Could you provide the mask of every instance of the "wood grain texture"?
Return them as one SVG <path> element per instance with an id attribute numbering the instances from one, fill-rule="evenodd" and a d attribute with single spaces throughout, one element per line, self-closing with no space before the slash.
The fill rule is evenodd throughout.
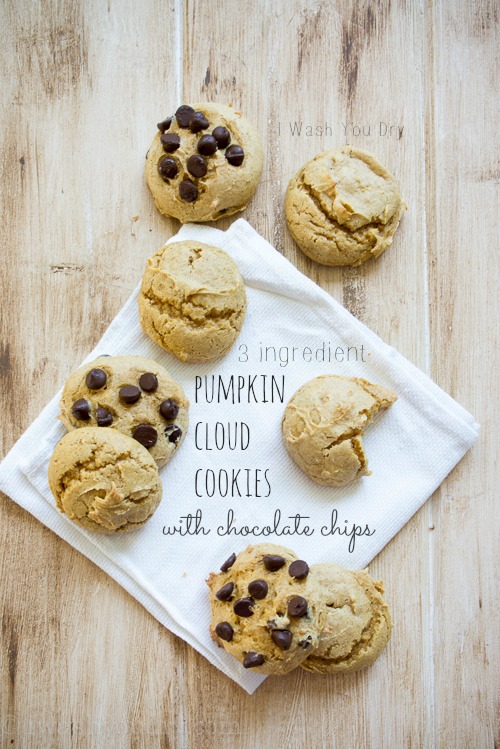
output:
<path id="1" fill-rule="evenodd" d="M 498 744 L 498 702 L 499 690 L 498 645 L 499 623 L 495 602 L 498 585 L 498 534 L 495 529 L 497 486 L 493 467 L 498 464 L 498 441 L 495 398 L 499 368 L 496 330 L 498 323 L 498 197 L 499 168 L 498 155 L 498 99 L 495 95 L 496 5 L 487 2 L 467 8 L 429 5 L 433 20 L 434 50 L 432 69 L 435 96 L 433 112 L 429 114 L 429 145 L 435 160 L 434 211 L 429 248 L 429 285 L 431 305 L 430 330 L 431 373 L 436 381 L 481 419 L 481 437 L 436 493 L 431 503 L 434 554 L 433 577 L 434 620 L 435 734 L 440 747 L 464 745 L 488 748 Z M 450 720 L 457 702 L 462 705 L 458 719 Z M 464 257 L 472 249 L 469 266 L 464 268 Z M 446 549 L 442 548 L 441 539 L 447 539 Z"/>
<path id="2" fill-rule="evenodd" d="M 0 746 L 175 748 L 303 749 L 493 747 L 498 739 L 498 622 L 495 617 L 494 541 L 495 464 L 493 450 L 498 441 L 495 365 L 498 183 L 495 82 L 496 17 L 494 3 L 424 2 L 333 3 L 326 0 L 265 1 L 109 0 L 27 2 L 6 0 L 0 10 L 4 37 L 0 57 L 5 105 L 2 109 L 2 308 L 0 335 L 2 449 L 5 453 L 105 330 L 139 278 L 146 258 L 177 230 L 177 224 L 157 214 L 142 177 L 144 158 L 157 121 L 183 101 L 210 100 L 233 103 L 254 121 L 263 135 L 266 157 L 262 183 L 244 216 L 296 265 L 470 409 L 482 425 L 481 439 L 424 507 L 371 564 L 372 575 L 384 579 L 395 622 L 394 636 L 384 656 L 367 672 L 326 678 L 298 671 L 280 679 L 269 678 L 251 698 L 156 621 L 105 574 L 3 496 L 1 506 L 2 647 L 0 651 Z M 356 269 L 322 268 L 303 256 L 286 230 L 283 200 L 288 181 L 301 164 L 319 151 L 346 143 L 370 150 L 396 174 L 408 207 L 392 246 L 379 260 Z M 321 134 L 306 135 L 307 124 L 324 128 Z"/>

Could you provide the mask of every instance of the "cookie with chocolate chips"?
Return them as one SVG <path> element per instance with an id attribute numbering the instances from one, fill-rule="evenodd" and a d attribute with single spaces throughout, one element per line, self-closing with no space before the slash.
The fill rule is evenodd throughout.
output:
<path id="1" fill-rule="evenodd" d="M 180 384 L 173 379 L 166 369 L 151 359 L 138 356 L 102 356 L 83 366 L 70 376 L 64 387 L 60 403 L 60 419 L 69 430 L 85 427 L 108 427 L 113 428 L 133 438 L 147 449 L 159 467 L 167 463 L 181 444 L 188 426 L 188 413 L 189 403 Z"/>
<path id="2" fill-rule="evenodd" d="M 285 674 L 301 664 L 319 644 L 319 636 L 323 628 L 326 616 L 325 607 L 317 605 L 317 597 L 313 582 L 309 579 L 309 568 L 306 562 L 298 559 L 294 553 L 283 547 L 271 544 L 259 544 L 248 548 L 237 555 L 232 555 L 225 561 L 221 560 L 220 572 L 211 574 L 207 581 L 210 591 L 212 614 L 210 630 L 214 640 L 239 660 L 244 667 L 266 674 Z"/>
<path id="3" fill-rule="evenodd" d="M 158 129 L 146 158 L 146 180 L 159 211 L 165 215 L 174 217 L 183 223 L 190 222 L 214 221 L 244 209 L 255 192 L 262 171 L 263 151 L 261 140 L 254 126 L 237 111 L 230 107 L 213 103 L 204 103 L 189 105 L 181 105 L 176 111 L 156 125 Z"/>

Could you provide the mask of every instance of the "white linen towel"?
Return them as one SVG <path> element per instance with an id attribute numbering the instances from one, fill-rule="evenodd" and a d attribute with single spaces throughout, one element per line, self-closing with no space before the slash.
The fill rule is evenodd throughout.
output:
<path id="1" fill-rule="evenodd" d="M 76 526 L 57 510 L 47 482 L 48 461 L 65 428 L 57 421 L 59 392 L 13 447 L 0 466 L 0 489 L 112 576 L 168 629 L 180 636 L 251 694 L 265 677 L 246 669 L 211 640 L 208 630 L 210 615 L 205 579 L 234 551 L 238 552 L 251 543 L 269 541 L 288 546 L 311 564 L 331 560 L 351 569 L 364 568 L 430 496 L 474 442 L 480 430 L 473 417 L 412 364 L 385 343 L 282 256 L 241 218 L 225 232 L 204 226 L 186 225 L 170 241 L 192 239 L 219 246 L 234 258 L 247 285 L 248 309 L 242 332 L 228 356 L 208 364 L 183 364 L 149 340 L 140 328 L 137 307 L 138 286 L 86 360 L 101 354 L 132 354 L 152 357 L 165 366 L 182 384 L 190 400 L 190 428 L 179 452 L 161 471 L 165 497 L 151 521 L 135 533 L 110 537 L 94 535 Z M 299 386 L 311 378 L 324 373 L 359 376 L 397 391 L 398 401 L 369 427 L 363 439 L 372 475 L 344 489 L 323 488 L 309 480 L 289 458 L 282 443 L 280 423 L 285 404 Z M 217 397 L 219 378 L 226 390 L 233 376 L 235 402 Z M 239 430 L 244 439 L 234 450 L 235 422 L 247 425 Z M 186 530 L 190 523 L 191 534 L 167 533 L 175 527 Z M 195 534 L 197 513 L 205 532 Z M 232 518 L 231 531 L 227 533 L 228 513 Z M 247 526 L 255 532 L 236 534 Z M 386 580 L 387 596 L 390 602 L 390 580 Z M 267 536 L 265 526 L 277 527 Z M 288 537 L 286 527 L 298 532 Z M 212 401 L 212 381 L 217 391 Z"/>

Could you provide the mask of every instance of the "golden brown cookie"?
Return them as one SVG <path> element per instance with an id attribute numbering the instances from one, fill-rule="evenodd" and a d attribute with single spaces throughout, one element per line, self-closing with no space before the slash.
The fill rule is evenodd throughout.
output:
<path id="1" fill-rule="evenodd" d="M 260 544 L 249 547 L 237 556 L 233 554 L 222 566 L 219 574 L 212 573 L 207 581 L 212 609 L 211 635 L 215 640 L 246 667 L 265 674 L 284 674 L 298 666 L 319 643 L 319 632 L 324 628 L 325 610 L 317 605 L 317 595 L 310 582 L 308 565 L 288 549 L 272 544 Z"/>
<path id="2" fill-rule="evenodd" d="M 56 447 L 50 461 L 48 475 L 50 489 L 55 497 L 58 509 L 69 517 L 74 522 L 90 531 L 107 534 L 119 533 L 138 529 L 152 516 L 159 504 L 162 496 L 162 486 L 155 461 L 145 448 L 135 440 L 114 429 L 106 428 L 88 427 L 69 432 L 61 440 Z"/>
<path id="3" fill-rule="evenodd" d="M 402 200 L 395 179 L 377 160 L 373 155 L 350 146 L 322 152 L 305 164 L 290 181 L 286 194 L 285 209 L 289 230 L 303 252 L 318 263 L 333 266 L 358 266 L 373 257 L 378 257 L 391 243 L 403 211 L 406 207 Z"/>
<path id="4" fill-rule="evenodd" d="M 137 440 L 147 449 L 160 467 L 167 463 L 181 444 L 188 426 L 188 413 L 189 403 L 180 384 L 173 379 L 166 369 L 153 360 L 145 357 L 125 355 L 121 356 L 102 356 L 81 367 L 70 376 L 64 387 L 60 403 L 60 419 L 69 430 L 91 426 L 112 427 Z"/>
<path id="5" fill-rule="evenodd" d="M 254 193 L 261 175 L 263 162 L 263 151 L 260 138 L 254 126 L 237 111 L 230 107 L 213 103 L 202 103 L 191 106 L 183 105 L 177 109 L 176 113 L 158 124 L 158 131 L 148 152 L 146 160 L 146 180 L 159 211 L 165 215 L 174 217 L 183 223 L 190 222 L 213 221 L 244 209 Z"/>
<path id="6" fill-rule="evenodd" d="M 382 597 L 383 589 L 381 582 L 374 582 L 365 570 L 352 572 L 332 563 L 324 563 L 312 566 L 310 574 L 314 582 L 319 604 L 323 607 L 326 613 L 326 619 L 317 648 L 300 666 L 306 670 L 321 673 L 352 672 L 370 665 L 378 658 L 390 638 L 392 626 L 389 609 Z"/>
<path id="7" fill-rule="evenodd" d="M 324 375 L 311 380 L 298 389 L 287 404 L 282 421 L 282 435 L 286 449 L 297 465 L 314 481 L 322 485 L 342 487 L 369 473 L 367 460 L 363 448 L 361 436 L 376 413 L 391 406 L 397 398 L 396 394 L 387 388 L 375 385 L 361 378 L 350 378 L 333 375 Z"/>
<path id="8" fill-rule="evenodd" d="M 138 301 L 140 322 L 145 333 L 161 346 L 185 362 L 203 362 L 225 355 L 233 345 L 242 327 L 246 309 L 246 296 L 244 282 L 235 263 L 230 256 L 219 248 L 191 240 L 167 244 L 148 260 Z"/>

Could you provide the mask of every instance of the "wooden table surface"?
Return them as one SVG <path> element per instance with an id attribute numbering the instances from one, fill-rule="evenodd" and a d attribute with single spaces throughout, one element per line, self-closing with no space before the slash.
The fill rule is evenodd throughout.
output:
<path id="1" fill-rule="evenodd" d="M 40 747 L 276 749 L 437 747 L 492 748 L 498 726 L 498 626 L 495 578 L 495 448 L 498 442 L 495 282 L 498 274 L 496 101 L 495 88 L 495 1 L 339 3 L 317 0 L 200 1 L 192 0 L 4 0 L 1 7 L 3 104 L 1 108 L 2 272 L 0 354 L 2 449 L 4 455 L 100 337 L 141 276 L 146 260 L 179 226 L 157 213 L 143 179 L 144 157 L 158 121 L 180 103 L 207 100 L 233 103 L 254 121 L 262 134 L 266 156 L 262 182 L 244 216 L 297 266 L 470 410 L 482 425 L 480 439 L 433 496 L 373 562 L 371 572 L 384 580 L 395 624 L 388 650 L 371 669 L 347 676 L 315 676 L 299 670 L 279 679 L 270 677 L 251 698 L 180 639 L 171 634 L 104 573 L 7 498 L 1 496 L 0 551 L 3 606 L 1 664 L 1 747 Z M 302 255 L 287 232 L 283 207 L 287 182 L 298 166 L 318 152 L 347 143 L 372 151 L 397 176 L 408 207 L 392 247 L 379 260 L 354 269 L 322 268 Z"/>

